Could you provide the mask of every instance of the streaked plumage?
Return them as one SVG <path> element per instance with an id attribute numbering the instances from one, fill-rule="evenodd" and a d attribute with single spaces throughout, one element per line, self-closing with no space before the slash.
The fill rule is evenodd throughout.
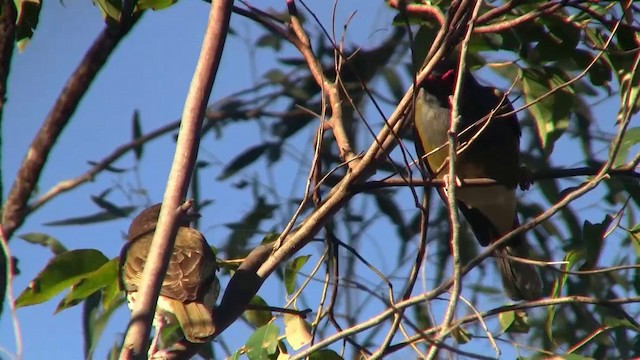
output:
<path id="1" fill-rule="evenodd" d="M 188 341 L 198 343 L 206 341 L 215 331 L 213 320 L 213 310 L 219 291 L 219 283 L 215 274 L 217 270 L 215 255 L 201 233 L 188 225 L 195 215 L 191 214 L 180 220 L 172 256 L 162 286 L 155 315 L 156 335 L 155 343 L 161 327 L 166 323 L 173 323 L 177 320 L 185 336 Z M 120 275 L 121 287 L 126 291 L 130 309 L 132 308 L 141 279 L 143 270 L 157 223 L 161 204 L 157 204 L 144 210 L 133 220 L 128 233 L 128 241 L 120 253 Z"/>

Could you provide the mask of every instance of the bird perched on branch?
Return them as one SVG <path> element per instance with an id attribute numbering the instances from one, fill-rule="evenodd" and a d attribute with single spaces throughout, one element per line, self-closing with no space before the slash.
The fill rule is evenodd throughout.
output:
<path id="1" fill-rule="evenodd" d="M 495 89 L 480 85 L 467 69 L 464 75 L 459 110 L 460 119 L 458 129 L 458 154 L 455 161 L 456 179 L 487 178 L 497 181 L 498 185 L 478 187 L 463 187 L 456 190 L 456 198 L 458 206 L 482 246 L 487 246 L 519 225 L 516 210 L 516 188 L 519 178 L 519 140 L 521 131 L 511 103 Z M 414 123 L 418 152 L 431 175 L 443 179 L 448 172 L 448 133 L 451 115 L 451 98 L 454 92 L 457 71 L 451 61 L 442 64 L 420 84 L 415 104 Z M 519 235 L 497 250 L 496 259 L 506 294 L 514 300 L 534 300 L 541 296 L 541 281 L 535 266 L 500 257 L 504 255 L 529 258 L 529 250 L 524 236 Z"/>
<path id="2" fill-rule="evenodd" d="M 150 353 L 155 352 L 161 329 L 164 325 L 178 322 L 187 340 L 194 343 L 202 343 L 214 334 L 213 310 L 219 291 L 219 282 L 216 276 L 217 266 L 215 255 L 200 232 L 190 227 L 189 223 L 200 216 L 196 213 L 188 213 L 178 219 L 178 228 L 175 243 L 166 274 L 164 278 L 158 300 L 154 322 L 156 333 L 152 343 Z M 161 204 L 157 204 L 142 211 L 132 222 L 128 231 L 127 242 L 121 251 L 120 258 L 119 275 L 121 287 L 126 293 L 130 309 L 133 308 L 142 277 L 143 269 L 149 253 L 152 239 L 157 225 Z"/>

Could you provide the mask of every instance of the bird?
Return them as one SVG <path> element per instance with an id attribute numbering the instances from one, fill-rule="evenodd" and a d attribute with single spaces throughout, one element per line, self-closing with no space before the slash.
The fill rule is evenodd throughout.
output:
<path id="1" fill-rule="evenodd" d="M 189 226 L 190 222 L 199 217 L 197 213 L 191 212 L 182 215 L 178 220 L 178 226 L 175 243 L 161 288 L 154 318 L 155 335 L 148 353 L 153 354 L 156 349 L 161 330 L 164 326 L 178 322 L 186 339 L 193 343 L 203 343 L 214 334 L 213 310 L 220 288 L 216 273 L 218 269 L 215 255 L 202 234 Z M 128 231 L 127 240 L 121 251 L 119 261 L 119 272 L 120 288 L 125 291 L 129 308 L 133 309 L 153 236 L 157 226 L 161 202 L 145 209 L 133 219 Z"/>
<path id="2" fill-rule="evenodd" d="M 517 211 L 516 187 L 518 183 L 520 170 L 519 157 L 520 127 L 512 105 L 497 89 L 481 85 L 468 69 L 464 69 L 462 89 L 460 96 L 458 138 L 458 152 L 455 160 L 456 182 L 462 179 L 481 178 L 494 179 L 498 184 L 484 187 L 462 187 L 456 190 L 456 203 L 481 246 L 488 246 L 507 233 L 519 226 Z M 448 136 L 451 114 L 451 101 L 458 71 L 451 61 L 444 60 L 419 85 L 414 105 L 413 121 L 416 147 L 421 158 L 421 164 L 426 167 L 431 176 L 448 181 Z M 508 259 L 505 255 L 529 259 L 529 247 L 523 235 L 518 235 L 497 250 L 496 259 L 505 292 L 513 300 L 535 300 L 541 297 L 543 287 L 536 266 Z M 445 197 L 447 190 L 441 190 Z"/>

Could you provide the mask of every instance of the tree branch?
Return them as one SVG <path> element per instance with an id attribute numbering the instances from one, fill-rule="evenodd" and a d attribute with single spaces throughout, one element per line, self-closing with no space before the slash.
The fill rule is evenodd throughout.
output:
<path id="1" fill-rule="evenodd" d="M 114 30 L 114 26 L 107 26 L 99 35 L 79 65 L 69 79 L 50 112 L 32 142 L 22 163 L 4 206 L 3 219 L 3 226 L 8 240 L 16 230 L 22 225 L 28 212 L 27 203 L 37 185 L 38 181 L 47 159 L 51 151 L 62 131 L 68 123 L 81 100 L 88 90 L 90 85 L 113 51 L 142 15 L 137 15 L 131 22 L 130 26 Z"/>
<path id="2" fill-rule="evenodd" d="M 207 26 L 200 55 L 184 106 L 181 127 L 177 141 L 175 154 L 164 197 L 157 228 L 154 234 L 149 254 L 142 275 L 141 284 L 129 326 L 120 355 L 120 359 L 145 358 L 148 345 L 148 337 L 158 297 L 171 254 L 177 229 L 176 222 L 178 213 L 176 211 L 187 191 L 197 155 L 199 143 L 199 133 L 202 127 L 206 106 L 220 61 L 228 29 L 233 0 L 212 2 Z"/>

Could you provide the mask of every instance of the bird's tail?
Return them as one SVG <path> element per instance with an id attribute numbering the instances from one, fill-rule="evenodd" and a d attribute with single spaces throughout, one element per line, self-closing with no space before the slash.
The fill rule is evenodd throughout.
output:
<path id="1" fill-rule="evenodd" d="M 187 340 L 193 343 L 201 343 L 207 341 L 208 338 L 214 334 L 215 330 L 211 310 L 204 304 L 195 302 L 187 303 L 186 304 L 178 301 L 175 301 L 173 305 L 174 314 L 178 321 Z"/>
<path id="2" fill-rule="evenodd" d="M 495 257 L 502 279 L 504 289 L 508 296 L 514 300 L 534 300 L 539 299 L 542 295 L 542 283 L 538 271 L 534 265 L 512 260 L 505 257 L 498 256 Z M 518 241 L 501 248 L 497 250 L 499 255 L 504 255 L 513 256 L 521 258 L 529 258 L 528 244 L 524 241 Z"/>

